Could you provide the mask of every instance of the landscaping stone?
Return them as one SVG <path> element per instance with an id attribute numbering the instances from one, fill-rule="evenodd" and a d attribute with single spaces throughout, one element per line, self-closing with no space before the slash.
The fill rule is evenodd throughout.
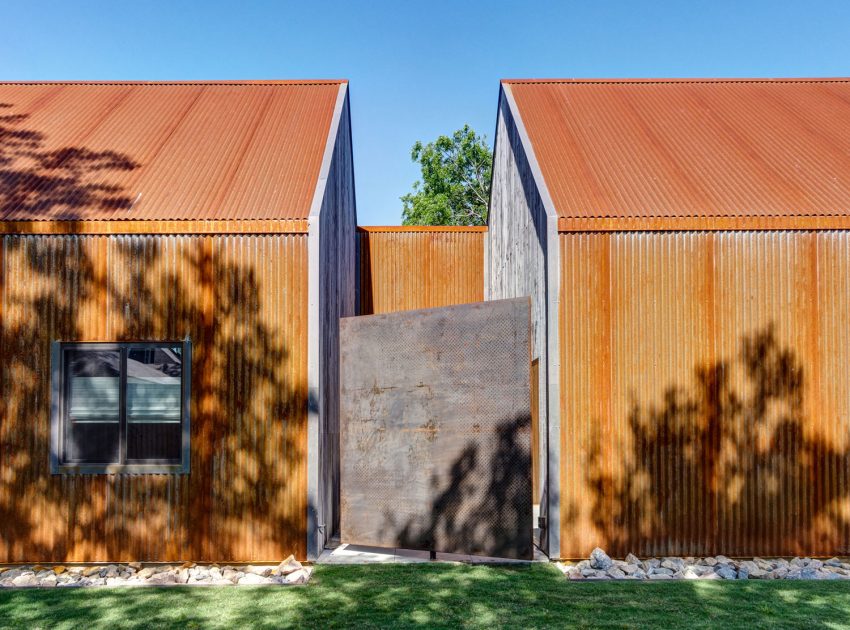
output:
<path id="1" fill-rule="evenodd" d="M 119 576 L 119 570 L 117 566 L 113 564 L 111 564 L 104 568 L 100 572 L 100 577 L 107 578 L 114 578 Z"/>
<path id="2" fill-rule="evenodd" d="M 659 567 L 661 563 L 660 559 L 654 558 L 650 558 L 643 561 L 643 567 L 645 571 L 649 572 L 652 568 Z"/>
<path id="3" fill-rule="evenodd" d="M 146 582 L 147 584 L 156 585 L 177 584 L 177 578 L 175 574 L 169 571 L 165 571 L 153 575 L 148 578 Z"/>
<path id="4" fill-rule="evenodd" d="M 303 568 L 302 564 L 294 558 L 291 554 L 287 559 L 280 563 L 273 573 L 276 575 L 287 575 Z"/>
<path id="5" fill-rule="evenodd" d="M 245 573 L 242 577 L 238 579 L 238 584 L 243 585 L 249 585 L 268 584 L 267 580 L 262 576 L 254 573 L 248 572 L 250 573 Z"/>
<path id="6" fill-rule="evenodd" d="M 723 565 L 715 568 L 715 573 L 720 577 L 724 579 L 737 579 L 738 575 L 737 571 L 732 567 L 727 565 Z"/>
<path id="7" fill-rule="evenodd" d="M 799 579 L 819 579 L 819 574 L 817 569 L 809 567 L 803 567 L 800 572 Z"/>
<path id="8" fill-rule="evenodd" d="M 681 558 L 677 558 L 665 557 L 661 563 L 661 567 L 669 569 L 675 572 L 684 570 L 685 566 L 685 562 Z"/>
<path id="9" fill-rule="evenodd" d="M 119 564 L 66 567 L 58 565 L 53 567 L 23 565 L 3 568 L 0 574 L 0 588 L 26 587 L 85 587 L 102 586 L 117 587 L 128 586 L 217 585 L 295 585 L 308 583 L 313 569 L 304 566 L 293 558 L 289 558 L 278 566 L 229 566 L 222 569 L 215 565 L 200 566 L 189 562 L 176 566 L 163 565 L 144 567 L 136 562 L 137 569 L 130 564 Z M 604 577 L 610 579 L 605 571 L 590 569 L 592 578 Z M 625 574 L 615 567 L 611 567 L 617 579 L 625 578 Z M 570 567 L 579 579 L 586 579 L 575 567 Z M 565 564 L 562 570 L 568 571 Z"/>
<path id="10" fill-rule="evenodd" d="M 775 569 L 778 563 L 770 561 L 760 558 L 754 558 L 753 562 L 758 568 L 766 572 L 773 571 L 771 570 Z"/>
<path id="11" fill-rule="evenodd" d="M 16 577 L 11 581 L 13 586 L 21 587 L 36 586 L 39 584 L 38 580 L 35 575 L 32 571 L 26 571 L 26 572 Z"/>
<path id="12" fill-rule="evenodd" d="M 631 579 L 648 580 L 682 579 L 697 580 L 793 579 L 798 580 L 850 580 L 850 564 L 841 558 L 835 557 L 825 560 L 807 557 L 791 559 L 755 557 L 751 559 L 731 559 L 723 555 L 702 558 L 680 557 L 648 558 L 642 561 L 631 553 L 624 560 L 612 559 L 602 550 L 597 548 L 589 559 L 572 564 L 557 564 L 565 576 L 573 580 L 598 579 L 602 577 L 619 580 Z M 604 571 L 594 567 L 603 558 L 611 559 L 612 567 Z"/>
<path id="13" fill-rule="evenodd" d="M 597 547 L 590 553 L 590 563 L 592 568 L 606 571 L 613 566 L 613 562 L 609 556 L 601 549 Z"/>

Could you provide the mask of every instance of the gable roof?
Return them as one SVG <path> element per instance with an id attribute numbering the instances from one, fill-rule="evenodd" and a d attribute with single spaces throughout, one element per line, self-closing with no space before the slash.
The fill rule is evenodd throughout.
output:
<path id="1" fill-rule="evenodd" d="M 344 81 L 263 81 L 255 82 L 208 82 L 0 83 L 0 221 L 55 220 L 244 220 L 308 219 L 332 123 L 348 83 Z"/>
<path id="2" fill-rule="evenodd" d="M 817 218 L 850 216 L 850 79 L 675 79 L 671 80 L 506 80 L 501 83 L 510 103 L 519 116 L 562 227 L 634 219 L 660 219 Z"/>

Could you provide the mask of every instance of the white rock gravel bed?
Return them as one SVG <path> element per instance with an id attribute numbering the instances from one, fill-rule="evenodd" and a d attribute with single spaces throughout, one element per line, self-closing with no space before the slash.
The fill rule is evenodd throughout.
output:
<path id="1" fill-rule="evenodd" d="M 110 587 L 127 586 L 213 585 L 220 586 L 247 585 L 292 585 L 307 584 L 313 568 L 305 567 L 291 556 L 278 565 L 258 565 L 220 566 L 216 564 L 205 565 L 190 563 L 179 565 L 144 565 L 137 563 L 79 566 L 56 566 L 28 565 L 0 567 L 0 588 L 21 587 L 83 587 L 106 586 Z"/>
<path id="2" fill-rule="evenodd" d="M 588 559 L 573 564 L 560 562 L 555 565 L 571 580 L 643 580 L 698 579 L 702 580 L 783 579 L 800 579 L 823 580 L 850 579 L 850 563 L 835 557 L 824 561 L 816 559 L 796 557 L 790 560 L 779 558 L 758 558 L 733 560 L 723 555 L 703 558 L 685 557 L 671 557 L 640 559 L 631 553 L 623 560 L 613 560 L 603 550 L 595 548 Z"/>

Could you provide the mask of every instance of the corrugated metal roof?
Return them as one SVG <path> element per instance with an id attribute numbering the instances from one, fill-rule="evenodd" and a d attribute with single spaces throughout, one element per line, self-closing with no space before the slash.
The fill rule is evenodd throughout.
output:
<path id="1" fill-rule="evenodd" d="M 344 81 L 206 82 L 0 83 L 0 220 L 157 220 L 304 219 L 308 217 L 340 88 Z"/>
<path id="2" fill-rule="evenodd" d="M 676 79 L 666 80 L 505 80 L 502 85 L 512 94 L 554 206 L 561 219 L 589 219 L 767 217 L 837 217 L 850 215 L 850 79 Z"/>

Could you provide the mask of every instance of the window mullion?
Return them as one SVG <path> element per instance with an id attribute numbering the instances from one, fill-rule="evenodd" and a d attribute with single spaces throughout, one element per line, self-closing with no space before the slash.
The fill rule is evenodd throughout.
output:
<path id="1" fill-rule="evenodd" d="M 126 437 L 127 433 L 126 405 L 127 399 L 127 346 L 122 346 L 120 350 L 119 399 L 119 461 L 121 465 L 126 465 L 127 443 Z"/>
<path id="2" fill-rule="evenodd" d="M 70 376 L 66 373 L 65 360 L 67 352 L 63 348 L 61 352 L 62 370 L 62 396 L 61 409 L 62 429 L 62 437 L 61 452 L 63 463 L 72 457 L 67 451 L 67 445 L 70 444 L 71 421 L 68 402 L 70 399 Z"/>

